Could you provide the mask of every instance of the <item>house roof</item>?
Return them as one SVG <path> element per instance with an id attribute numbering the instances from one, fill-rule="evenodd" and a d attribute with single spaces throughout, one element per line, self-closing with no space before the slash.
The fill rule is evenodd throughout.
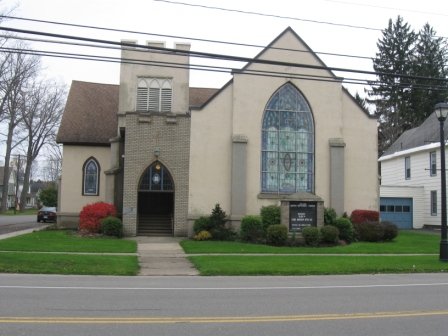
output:
<path id="1" fill-rule="evenodd" d="M 104 145 L 109 144 L 109 140 L 117 135 L 118 87 L 118 85 L 102 84 L 77 81 L 73 81 L 69 93 L 61 123 L 56 140 L 59 143 L 68 143 Z"/>
<path id="2" fill-rule="evenodd" d="M 73 81 L 70 89 L 61 123 L 56 140 L 58 143 L 73 144 L 96 145 L 109 145 L 109 140 L 117 136 L 117 120 L 119 89 L 119 85 L 94 83 L 78 81 Z M 190 107 L 200 107 L 218 91 L 218 89 L 208 88 L 190 88 Z"/>
<path id="3" fill-rule="evenodd" d="M 421 125 L 415 128 L 405 131 L 401 135 L 384 153 L 382 157 L 406 150 L 427 145 L 433 143 L 440 142 L 440 124 L 434 112 L 421 124 Z M 445 122 L 444 126 L 445 134 L 446 136 L 448 129 L 448 122 Z"/>

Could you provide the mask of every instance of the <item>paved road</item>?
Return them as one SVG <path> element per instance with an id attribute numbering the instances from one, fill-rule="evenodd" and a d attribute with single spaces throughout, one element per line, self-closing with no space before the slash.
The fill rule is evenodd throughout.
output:
<path id="1" fill-rule="evenodd" d="M 13 232 L 29 229 L 39 228 L 47 224 L 42 223 L 37 223 L 37 215 L 22 215 L 10 216 L 0 215 L 0 234 L 7 234 Z"/>
<path id="2" fill-rule="evenodd" d="M 323 335 L 327 336 L 350 335 L 419 335 L 446 335 L 448 312 L 448 274 L 376 275 L 287 277 L 114 277 L 80 276 L 9 275 L 2 274 L 0 278 L 0 335 L 10 336 L 19 335 L 47 336 L 58 335 L 232 335 Z"/>

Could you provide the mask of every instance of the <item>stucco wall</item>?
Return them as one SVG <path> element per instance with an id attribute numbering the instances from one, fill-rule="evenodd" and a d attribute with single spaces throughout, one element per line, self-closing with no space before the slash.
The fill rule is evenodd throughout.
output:
<path id="1" fill-rule="evenodd" d="M 243 70 L 271 71 L 291 74 L 282 78 L 266 76 L 254 76 L 236 72 L 231 83 L 213 100 L 201 110 L 192 112 L 190 188 L 189 212 L 191 216 L 199 213 L 208 214 L 216 201 L 230 214 L 231 182 L 232 136 L 242 135 L 247 138 L 246 190 L 246 214 L 258 214 L 261 206 L 271 204 L 279 204 L 279 197 L 271 197 L 261 194 L 260 170 L 261 164 L 261 129 L 264 109 L 272 95 L 285 83 L 290 82 L 302 93 L 309 105 L 314 118 L 315 132 L 315 194 L 323 198 L 325 202 L 325 206 L 329 206 L 330 188 L 330 176 L 329 139 L 342 139 L 345 143 L 345 194 L 344 209 L 349 213 L 354 209 L 378 209 L 377 137 L 376 120 L 368 117 L 348 95 L 339 82 L 329 82 L 298 79 L 294 75 L 312 74 L 322 76 L 332 76 L 328 71 L 262 64 L 250 64 Z M 323 66 L 311 53 L 297 53 L 268 49 L 258 58 L 272 60 Z M 308 48 L 290 31 L 274 43 L 273 47 L 301 49 Z"/>
<path id="2" fill-rule="evenodd" d="M 62 175 L 60 188 L 61 198 L 57 212 L 64 216 L 77 216 L 83 207 L 87 204 L 101 201 L 105 201 L 106 181 L 105 170 L 109 169 L 110 161 L 110 147 L 80 146 L 64 145 L 63 150 L 64 153 L 62 165 Z M 98 162 L 100 167 L 99 182 L 99 196 L 86 196 L 82 195 L 83 179 L 83 165 L 89 157 L 94 157 Z"/>

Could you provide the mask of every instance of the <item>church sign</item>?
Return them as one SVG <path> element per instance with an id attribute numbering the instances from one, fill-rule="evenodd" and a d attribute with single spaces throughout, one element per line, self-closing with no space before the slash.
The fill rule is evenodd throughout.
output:
<path id="1" fill-rule="evenodd" d="M 311 226 L 317 226 L 317 202 L 313 201 L 289 201 L 289 231 L 302 231 L 303 228 Z"/>

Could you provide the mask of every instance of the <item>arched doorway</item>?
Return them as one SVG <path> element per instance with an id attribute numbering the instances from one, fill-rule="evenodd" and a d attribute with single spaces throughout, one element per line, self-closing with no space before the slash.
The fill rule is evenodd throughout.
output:
<path id="1" fill-rule="evenodd" d="M 169 236 L 173 235 L 174 201 L 174 184 L 171 175 L 164 165 L 158 161 L 156 161 L 148 167 L 142 175 L 140 180 L 138 192 L 138 220 L 137 235 L 162 236 Z"/>

